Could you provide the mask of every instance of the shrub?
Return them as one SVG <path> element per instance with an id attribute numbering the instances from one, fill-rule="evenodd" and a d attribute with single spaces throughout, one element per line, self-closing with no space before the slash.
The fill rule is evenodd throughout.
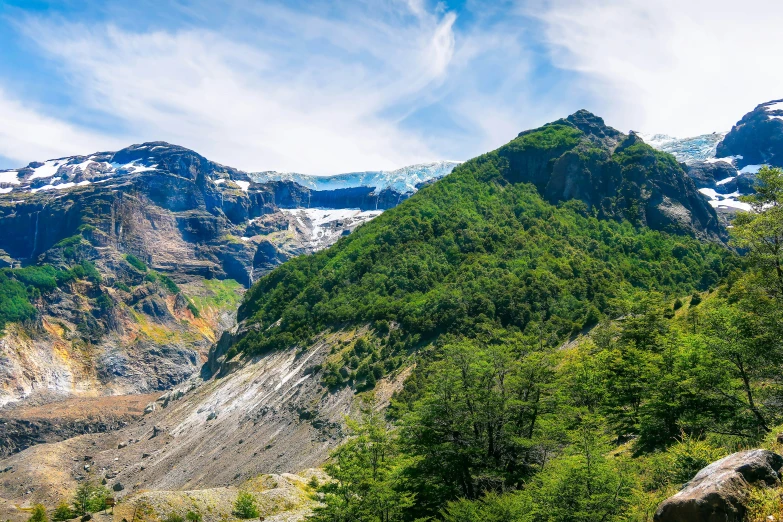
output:
<path id="1" fill-rule="evenodd" d="M 191 312 L 195 319 L 200 317 L 200 312 L 199 310 L 192 301 L 188 300 L 187 305 L 188 310 Z"/>
<path id="2" fill-rule="evenodd" d="M 130 287 L 126 284 L 120 281 L 116 281 L 114 284 L 114 287 L 120 290 L 127 292 L 131 292 L 131 291 Z"/>
<path id="3" fill-rule="evenodd" d="M 162 274 L 158 274 L 158 278 L 161 283 L 170 293 L 175 294 L 180 293 L 179 287 L 167 276 Z"/>
<path id="4" fill-rule="evenodd" d="M 58 506 L 55 510 L 53 514 L 52 519 L 56 522 L 63 522 L 74 518 L 74 514 L 71 508 L 67 503 L 63 501 Z"/>
<path id="5" fill-rule="evenodd" d="M 141 260 L 135 256 L 131 254 L 127 254 L 125 257 L 126 262 L 133 267 L 142 272 L 146 272 L 148 269 L 146 264 Z"/>
<path id="6" fill-rule="evenodd" d="M 186 515 L 186 520 L 189 522 L 202 522 L 202 515 L 198 512 L 193 511 L 189 511 Z"/>
<path id="7" fill-rule="evenodd" d="M 33 508 L 30 518 L 29 517 L 28 522 L 49 522 L 45 507 L 41 504 L 36 504 Z"/>
<path id="8" fill-rule="evenodd" d="M 176 513 L 172 512 L 164 519 L 164 522 L 185 522 L 185 519 L 180 515 Z"/>
<path id="9" fill-rule="evenodd" d="M 694 293 L 691 297 L 690 306 L 693 307 L 699 305 L 702 301 L 702 299 L 700 295 L 696 293 Z"/>
<path id="10" fill-rule="evenodd" d="M 234 505 L 234 509 L 233 514 L 241 519 L 246 519 L 257 518 L 259 514 L 255 498 L 248 492 L 244 491 L 240 491 Z"/>
<path id="11" fill-rule="evenodd" d="M 681 308 L 683 306 L 683 302 L 678 298 L 677 298 L 674 303 L 673 306 L 673 310 L 677 310 Z"/>

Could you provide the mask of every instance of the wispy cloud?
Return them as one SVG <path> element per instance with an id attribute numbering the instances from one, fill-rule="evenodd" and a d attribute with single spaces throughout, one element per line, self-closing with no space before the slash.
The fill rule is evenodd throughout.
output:
<path id="1" fill-rule="evenodd" d="M 49 13 L 18 11 L 0 18 L 0 98 L 0 155 L 21 164 L 53 155 L 84 153 L 148 140 L 166 140 L 193 148 L 211 159 L 247 170 L 271 169 L 318 173 L 387 168 L 434 159 L 466 159 L 501 145 L 521 131 L 587 107 L 618 128 L 686 135 L 725 129 L 758 103 L 782 96 L 783 69 L 777 66 L 783 43 L 776 35 L 783 26 L 783 5 L 763 0 L 655 0 L 464 0 L 457 9 L 436 0 L 366 0 L 304 1 L 194 0 L 190 2 L 139 0 L 133 3 L 106 0 L 76 13 L 66 10 Z M 15 51 L 29 53 L 22 59 L 5 59 Z M 22 76 L 17 69 L 30 66 L 39 69 Z M 20 78 L 37 82 L 28 92 Z"/>
<path id="2" fill-rule="evenodd" d="M 549 48 L 555 66 L 576 71 L 584 78 L 584 87 L 590 89 L 598 110 L 610 121 L 621 128 L 671 133 L 684 136 L 727 129 L 756 104 L 783 96 L 783 67 L 779 66 L 783 50 L 783 40 L 778 36 L 783 23 L 783 3 L 764 0 L 654 0 L 551 0 L 519 3 L 519 10 L 542 21 L 544 39 Z"/>

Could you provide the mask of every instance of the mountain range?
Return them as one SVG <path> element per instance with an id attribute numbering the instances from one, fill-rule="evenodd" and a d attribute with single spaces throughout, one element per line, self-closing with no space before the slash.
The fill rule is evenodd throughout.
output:
<path id="1" fill-rule="evenodd" d="M 673 297 L 709 292 L 741 265 L 735 253 L 726 247 L 728 221 L 746 205 L 737 196 L 751 193 L 760 165 L 783 165 L 783 115 L 779 101 L 759 105 L 727 133 L 683 139 L 620 132 L 585 110 L 521 133 L 504 146 L 463 163 L 437 162 L 395 170 L 343 174 L 326 178 L 274 172 L 247 173 L 209 161 L 192 150 L 159 141 L 118 150 L 33 163 L 24 168 L 0 172 L 0 252 L 5 267 L 0 274 L 0 321 L 4 328 L 0 366 L 1 440 L 0 512 L 16 521 L 24 516 L 14 505 L 55 504 L 84 480 L 98 477 L 128 501 L 143 499 L 161 516 L 188 490 L 219 497 L 227 488 L 250 487 L 261 473 L 286 474 L 321 465 L 346 436 L 345 415 L 356 415 L 363 396 L 373 392 L 378 407 L 401 411 L 420 400 L 425 380 L 446 346 L 457 341 L 561 349 L 617 314 L 616 303 L 639 290 Z M 126 404 L 121 415 L 88 423 L 53 422 L 31 408 L 84 398 L 94 411 L 113 409 L 120 397 L 156 393 L 141 413 Z M 512 466 L 515 470 L 538 465 L 536 448 Z M 534 419 L 525 438 L 533 448 Z M 209 511 L 209 522 L 228 515 Z M 27 418 L 24 429 L 9 421 Z"/>

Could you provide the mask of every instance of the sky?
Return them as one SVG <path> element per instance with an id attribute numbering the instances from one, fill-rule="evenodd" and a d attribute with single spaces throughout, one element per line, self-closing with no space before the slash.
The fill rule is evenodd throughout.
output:
<path id="1" fill-rule="evenodd" d="M 386 169 L 433 160 L 465 160 L 506 143 L 520 132 L 586 108 L 624 132 L 631 130 L 684 137 L 727 129 L 758 104 L 783 97 L 783 2 L 768 0 L 355 0 L 297 0 L 277 1 L 179 0 L 89 1 L 0 0 L 0 168 L 12 168 L 51 158 L 119 149 L 134 143 L 162 140 L 188 147 L 215 161 L 249 171 L 273 170 L 317 174 Z"/>

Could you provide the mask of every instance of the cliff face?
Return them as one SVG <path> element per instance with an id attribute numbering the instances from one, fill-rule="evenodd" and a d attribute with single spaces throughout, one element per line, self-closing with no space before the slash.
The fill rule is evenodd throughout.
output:
<path id="1" fill-rule="evenodd" d="M 717 147 L 716 155 L 718 158 L 737 157 L 737 166 L 741 169 L 749 165 L 755 165 L 768 164 L 774 166 L 783 166 L 783 100 L 775 100 L 758 105 L 753 111 L 746 114 L 732 129 Z"/>
<path id="2" fill-rule="evenodd" d="M 46 391 L 72 395 L 143 393 L 168 389 L 197 372 L 220 333 L 233 324 L 236 305 L 245 287 L 289 258 L 326 247 L 365 222 L 410 196 L 409 184 L 399 184 L 400 174 L 385 176 L 375 173 L 379 186 L 349 186 L 366 178 L 352 176 L 308 188 L 290 179 L 255 181 L 263 178 L 212 162 L 192 150 L 162 142 L 151 142 L 120 150 L 32 163 L 18 170 L 0 172 L 0 267 L 51 266 L 60 271 L 85 262 L 95 266 L 101 281 L 81 278 L 30 298 L 38 312 L 33 320 L 7 325 L 0 341 L 0 405 Z M 451 165 L 439 163 L 415 169 L 414 183 L 447 173 Z M 130 254 L 144 266 L 136 269 L 126 258 Z"/>
<path id="3" fill-rule="evenodd" d="M 634 223 L 669 232 L 690 234 L 713 239 L 724 239 L 725 233 L 714 210 L 700 193 L 681 165 L 670 155 L 659 152 L 648 146 L 635 134 L 626 135 L 606 125 L 601 118 L 583 110 L 535 130 L 520 133 L 520 138 L 543 131 L 544 138 L 532 142 L 524 139 L 514 141 L 497 151 L 509 162 L 503 176 L 513 183 L 526 182 L 534 184 L 541 195 L 551 203 L 579 200 L 603 217 L 615 219 L 625 218 Z M 551 147 L 547 140 L 556 145 Z"/>

